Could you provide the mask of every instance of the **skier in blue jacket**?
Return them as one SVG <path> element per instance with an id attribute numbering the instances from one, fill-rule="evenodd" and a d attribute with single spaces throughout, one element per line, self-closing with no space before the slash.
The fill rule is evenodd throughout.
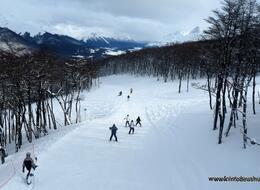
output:
<path id="1" fill-rule="evenodd" d="M 115 141 L 118 141 L 116 134 L 118 129 L 114 123 L 113 126 L 109 128 L 111 131 L 110 142 L 112 139 L 114 135 Z"/>

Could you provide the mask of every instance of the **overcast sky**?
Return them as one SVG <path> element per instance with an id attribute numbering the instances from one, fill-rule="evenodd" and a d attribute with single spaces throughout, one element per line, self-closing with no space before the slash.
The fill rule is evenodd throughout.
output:
<path id="1" fill-rule="evenodd" d="M 0 26 L 9 28 L 17 32 L 29 31 L 33 34 L 40 32 L 48 31 L 54 33 L 69 35 L 79 39 L 83 38 L 92 33 L 96 33 L 107 36 L 124 36 L 139 40 L 143 40 L 156 41 L 161 39 L 168 34 L 176 31 L 187 32 L 198 26 L 203 30 L 208 24 L 203 20 L 210 15 L 212 10 L 220 7 L 220 0 L 0 0 Z"/>

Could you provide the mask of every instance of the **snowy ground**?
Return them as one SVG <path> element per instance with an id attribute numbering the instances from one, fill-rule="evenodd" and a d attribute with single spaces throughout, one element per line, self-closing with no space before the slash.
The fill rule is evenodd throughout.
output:
<path id="1" fill-rule="evenodd" d="M 177 83 L 162 83 L 150 78 L 138 78 L 127 76 L 110 76 L 102 79 L 100 88 L 84 94 L 85 100 L 82 107 L 88 109 L 82 117 L 87 119 L 79 125 L 67 127 L 39 140 L 33 145 L 29 145 L 17 154 L 9 156 L 5 165 L 0 166 L 0 187 L 4 190 L 25 190 L 29 189 L 46 190 L 52 189 L 59 190 L 79 190 L 83 189 L 98 190 L 193 190 L 246 189 L 255 190 L 259 189 L 259 183 L 225 182 L 208 182 L 208 176 L 251 176 L 260 177 L 260 149 L 256 146 L 249 146 L 247 150 L 242 149 L 242 141 L 238 130 L 232 129 L 230 137 L 224 139 L 224 144 L 217 146 L 217 132 L 212 132 L 212 124 L 213 114 L 209 110 L 207 93 L 199 90 L 191 89 L 189 93 L 184 92 L 180 94 L 177 93 Z M 21 171 L 21 164 L 24 154 L 28 150 L 37 155 L 39 168 L 35 171 L 35 184 L 28 187 L 24 182 L 24 175 Z M 124 127 L 124 118 L 128 113 L 133 120 L 141 116 L 143 127 L 136 127 L 135 135 L 128 135 L 128 129 Z M 249 134 L 258 138 L 260 133 L 259 121 L 258 116 L 250 116 L 249 129 Z M 118 134 L 119 142 L 108 142 L 110 133 L 108 129 L 114 122 L 119 129 Z M 126 97 L 131 87 L 135 90 L 128 102 Z M 121 89 L 124 95 L 118 98 L 117 94 Z"/>

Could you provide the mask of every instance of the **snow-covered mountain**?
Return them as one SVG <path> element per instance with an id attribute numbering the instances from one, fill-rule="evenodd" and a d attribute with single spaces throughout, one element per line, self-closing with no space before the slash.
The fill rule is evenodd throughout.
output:
<path id="1" fill-rule="evenodd" d="M 92 33 L 91 35 L 83 39 L 87 46 L 93 48 L 116 48 L 122 50 L 126 50 L 140 47 L 141 48 L 145 47 L 147 43 L 146 42 L 142 42 L 136 41 L 132 39 L 128 38 L 124 38 L 108 37 L 96 34 L 97 33 Z"/>
<path id="2" fill-rule="evenodd" d="M 190 32 L 186 33 L 178 31 L 176 31 L 172 33 L 167 34 L 161 41 L 157 42 L 150 43 L 149 46 L 161 46 L 173 43 L 181 43 L 189 41 L 195 41 L 200 40 L 201 36 L 201 29 L 198 27 L 193 28 Z"/>
<path id="3" fill-rule="evenodd" d="M 38 49 L 43 49 L 60 56 L 71 57 L 69 56 L 78 57 L 84 57 L 96 59 L 100 59 L 108 56 L 117 55 L 131 51 L 143 48 L 146 46 L 146 42 L 139 42 L 129 39 L 124 39 L 108 37 L 100 36 L 96 34 L 93 34 L 87 38 L 80 40 L 64 35 L 53 34 L 48 32 L 42 34 L 40 33 L 32 37 L 28 31 L 23 34 L 18 34 L 14 32 L 7 28 L 0 28 L 0 50 L 9 52 L 17 54 L 23 54 L 30 53 Z"/>
<path id="4" fill-rule="evenodd" d="M 0 50 L 5 51 L 3 52 L 13 53 L 19 55 L 29 54 L 30 53 L 36 50 L 37 50 L 37 46 L 33 43 L 24 39 L 18 34 L 14 32 L 7 28 L 1 28 L 0 26 Z"/>
<path id="5" fill-rule="evenodd" d="M 172 33 L 168 34 L 165 38 L 164 41 L 167 42 L 179 42 L 192 41 L 196 41 L 200 39 L 201 31 L 199 27 L 195 27 L 195 28 L 190 31 L 191 32 L 185 33 L 179 31 Z"/>
<path id="6" fill-rule="evenodd" d="M 63 35 L 53 34 L 52 34 L 48 32 L 44 32 L 46 33 L 35 35 L 37 36 L 31 37 L 35 44 L 36 44 L 42 49 L 49 51 L 62 56 L 71 56 L 80 55 L 87 56 L 90 54 L 90 50 L 86 47 L 86 44 L 82 41 L 80 41 L 71 37 Z"/>
<path id="7" fill-rule="evenodd" d="M 147 44 L 139 42 L 127 40 L 121 40 L 109 37 L 106 37 L 95 35 L 94 34 L 90 37 L 82 40 L 78 40 L 68 36 L 48 33 L 47 31 L 43 34 L 39 34 L 33 37 L 32 37 L 30 41 L 33 41 L 43 49 L 46 49 L 61 55 L 67 56 L 82 57 L 100 58 L 108 56 L 121 54 L 133 49 L 138 48 L 142 48 Z"/>
<path id="8" fill-rule="evenodd" d="M 32 37 L 28 31 L 23 34 L 18 34 L 14 32 L 7 28 L 0 28 L 0 50 L 20 55 L 27 54 L 39 49 L 43 49 L 60 56 L 71 57 L 82 57 L 96 59 L 101 59 L 108 56 L 118 55 L 124 53 L 138 50 L 148 46 L 161 46 L 173 43 L 181 43 L 187 41 L 195 41 L 200 39 L 201 31 L 199 27 L 195 27 L 194 29 L 187 33 L 185 33 L 178 31 L 171 33 L 167 35 L 159 42 L 155 42 L 151 43 L 136 41 L 128 37 L 122 38 L 112 37 L 108 37 L 94 33 L 80 40 L 64 35 L 54 34 L 47 32 L 42 34 L 40 33 Z"/>

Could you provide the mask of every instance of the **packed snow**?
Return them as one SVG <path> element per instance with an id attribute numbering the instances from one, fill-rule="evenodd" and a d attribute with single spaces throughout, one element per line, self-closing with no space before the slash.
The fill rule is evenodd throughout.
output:
<path id="1" fill-rule="evenodd" d="M 123 54 L 124 54 L 127 52 L 120 50 L 109 49 L 104 53 L 107 55 L 115 56 Z"/>
<path id="2" fill-rule="evenodd" d="M 178 83 L 165 83 L 152 78 L 123 75 L 100 78 L 100 87 L 84 93 L 84 101 L 82 105 L 82 120 L 80 124 L 64 127 L 30 144 L 24 145 L 20 152 L 8 156 L 5 164 L 0 166 L 0 187 L 4 190 L 25 190 L 29 189 L 46 190 L 80 190 L 84 189 L 97 190 L 207 190 L 227 190 L 234 189 L 239 190 L 246 189 L 255 190 L 259 189 L 259 182 L 209 182 L 208 177 L 235 176 L 251 176 L 260 177 L 260 165 L 259 161 L 260 151 L 259 146 L 250 146 L 246 149 L 242 149 L 242 138 L 239 129 L 232 129 L 230 137 L 224 139 L 224 143 L 220 145 L 217 144 L 218 131 L 212 132 L 212 124 L 213 114 L 208 105 L 208 96 L 207 92 L 191 88 L 188 94 L 184 88 L 181 94 L 177 93 Z M 35 181 L 29 187 L 25 182 L 25 173 L 22 173 L 22 161 L 27 151 L 31 151 L 33 155 L 38 157 L 37 163 L 39 167 L 35 170 Z M 258 115 L 254 116 L 248 109 L 249 116 L 248 121 L 249 135 L 258 139 L 260 132 Z M 135 127 L 135 134 L 131 135 L 128 134 L 129 129 L 124 126 L 125 122 L 124 118 L 128 113 L 134 121 L 139 115 L 142 120 L 142 127 Z M 118 142 L 109 141 L 110 133 L 109 128 L 115 123 L 118 128 Z M 133 93 L 128 101 L 129 88 L 133 88 Z M 118 96 L 119 91 L 123 92 L 123 96 Z"/>

